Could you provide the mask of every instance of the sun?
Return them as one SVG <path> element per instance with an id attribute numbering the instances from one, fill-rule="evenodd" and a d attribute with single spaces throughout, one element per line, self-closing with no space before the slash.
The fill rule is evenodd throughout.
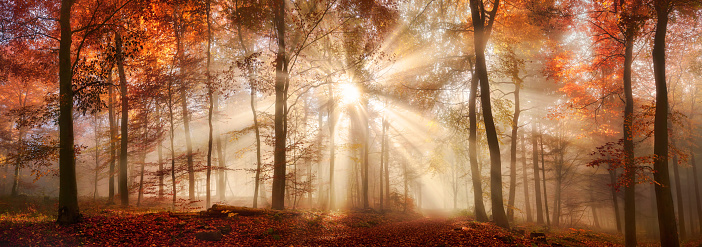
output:
<path id="1" fill-rule="evenodd" d="M 340 102 L 341 104 L 346 106 L 359 103 L 361 96 L 361 95 L 360 91 L 358 87 L 349 82 L 344 82 L 339 85 L 340 97 Z"/>

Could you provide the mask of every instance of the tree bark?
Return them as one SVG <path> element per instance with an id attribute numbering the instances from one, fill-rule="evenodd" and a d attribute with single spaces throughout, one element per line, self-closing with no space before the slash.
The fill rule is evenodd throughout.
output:
<path id="1" fill-rule="evenodd" d="M 96 201 L 98 194 L 98 186 L 99 176 L 98 178 L 100 167 L 100 154 L 99 156 L 100 150 L 100 146 L 98 130 L 99 130 L 99 127 L 98 114 L 94 115 L 95 123 L 94 127 L 95 141 L 95 159 L 94 180 L 94 186 L 93 201 Z"/>
<path id="2" fill-rule="evenodd" d="M 690 156 L 690 161 L 692 168 L 692 173 L 694 184 L 694 190 L 696 201 L 696 208 L 700 232 L 702 232 L 702 201 L 700 197 L 697 166 L 695 158 L 695 154 L 692 150 L 692 148 L 691 147 Z"/>
<path id="3" fill-rule="evenodd" d="M 545 212 L 546 222 L 547 225 L 551 225 L 550 217 L 549 214 L 548 199 L 546 183 L 545 167 L 544 150 L 543 137 L 543 133 L 540 133 L 539 137 L 540 141 L 540 146 L 541 164 L 542 180 L 544 200 L 544 208 Z"/>
<path id="4" fill-rule="evenodd" d="M 115 101 L 114 86 L 112 80 L 112 68 L 109 69 L 108 76 L 108 102 L 109 106 L 108 111 L 109 117 L 108 115 L 110 134 L 110 156 L 109 179 L 109 192 L 108 205 L 114 204 L 115 189 L 114 186 L 115 182 L 114 180 L 116 160 L 117 159 L 116 154 L 117 128 L 115 118 Z"/>
<path id="5" fill-rule="evenodd" d="M 121 139 L 119 177 L 119 189 L 121 205 L 123 207 L 129 207 L 127 168 L 128 150 L 128 118 L 129 102 L 127 94 L 127 82 L 123 64 L 124 60 L 124 56 L 122 53 L 122 38 L 118 30 L 115 34 L 115 37 L 117 62 L 120 84 L 121 112 L 122 113 L 121 120 Z"/>
<path id="6" fill-rule="evenodd" d="M 272 195 L 272 208 L 280 210 L 284 209 L 285 200 L 286 162 L 286 110 L 288 74 L 288 64 L 285 47 L 285 0 L 276 0 L 274 3 L 274 21 L 278 43 L 278 49 L 276 59 L 275 100 L 275 115 L 274 119 L 275 137 L 274 164 L 274 169 Z"/>
<path id="7" fill-rule="evenodd" d="M 163 199 L 164 193 L 164 175 L 163 153 L 162 136 L 160 133 L 157 142 L 158 142 L 157 146 L 158 162 L 159 166 L 158 171 L 158 177 L 159 181 L 158 190 L 158 196 L 159 200 Z M 156 114 L 158 118 L 158 132 L 162 132 L 163 128 L 160 109 L 160 103 L 156 102 L 155 105 L 156 110 Z"/>
<path id="8" fill-rule="evenodd" d="M 483 194 L 480 170 L 477 158 L 477 123 L 476 108 L 477 94 L 479 79 L 474 70 L 470 83 L 469 106 L 469 159 L 471 170 L 472 183 L 474 192 L 474 212 L 477 221 L 484 222 L 489 220 L 486 213 L 482 195 Z"/>
<path id="9" fill-rule="evenodd" d="M 369 119 L 368 121 L 369 116 L 365 116 L 359 112 L 358 115 L 362 124 L 361 128 L 362 128 L 363 141 L 362 162 L 362 194 L 363 208 L 366 209 L 370 208 L 369 201 L 369 182 L 368 184 L 369 176 L 368 174 L 369 170 L 369 150 L 370 140 Z M 364 103 L 363 105 L 365 109 L 369 109 L 368 99 L 364 97 Z"/>
<path id="10" fill-rule="evenodd" d="M 19 182 L 20 178 L 20 169 L 22 162 L 23 155 L 24 151 L 23 136 L 24 135 L 23 130 L 24 128 L 20 126 L 19 129 L 17 144 L 17 157 L 15 163 L 14 175 L 13 180 L 13 184 L 11 192 L 11 196 L 16 197 L 14 196 L 18 196 Z"/>
<path id="11" fill-rule="evenodd" d="M 679 230 L 680 238 L 683 241 L 687 239 L 686 231 L 686 227 L 684 204 L 683 199 L 682 184 L 680 178 L 679 172 L 678 157 L 676 153 L 674 153 L 672 158 L 673 162 L 672 166 L 673 168 L 673 174 L 675 182 L 676 198 L 678 218 L 678 226 Z M 671 145 L 675 146 L 675 141 L 673 140 Z"/>
<path id="12" fill-rule="evenodd" d="M 172 192 L 172 206 L 175 210 L 177 195 L 177 190 L 176 186 L 177 184 L 176 179 L 175 160 L 174 137 L 174 125 L 173 102 L 173 97 L 172 82 L 170 79 L 167 86 L 168 98 L 169 121 L 170 127 L 170 139 L 171 161 L 171 170 Z"/>
<path id="13" fill-rule="evenodd" d="M 516 192 L 517 174 L 516 175 L 517 169 L 516 165 L 517 159 L 517 153 L 518 125 L 520 113 L 520 100 L 519 96 L 521 84 L 517 81 L 515 81 L 514 98 L 515 96 L 515 110 L 513 115 L 512 124 L 511 136 L 510 169 L 510 185 L 508 197 L 508 205 L 507 216 L 510 221 L 514 221 L 514 212 Z M 518 80 L 518 75 L 516 76 Z"/>
<path id="14" fill-rule="evenodd" d="M 678 232 L 675 219 L 672 196 L 670 189 L 670 177 L 668 167 L 668 101 L 665 68 L 665 38 L 667 30 L 668 16 L 671 8 L 671 4 L 670 0 L 655 0 L 654 4 L 657 15 L 657 19 L 652 54 L 652 58 L 654 66 L 654 76 L 656 84 L 656 102 L 654 126 L 654 171 L 654 181 L 659 185 L 655 187 L 661 245 L 676 247 L 680 245 L 678 237 Z"/>
<path id="15" fill-rule="evenodd" d="M 330 154 L 329 163 L 330 168 L 329 173 L 329 210 L 335 210 L 335 196 L 334 178 L 335 162 L 335 136 L 336 114 L 335 109 L 334 94 L 331 82 L 329 85 L 328 115 L 329 121 L 329 150 Z"/>
<path id="16" fill-rule="evenodd" d="M 524 189 L 525 206 L 527 222 L 533 222 L 532 212 L 529 193 L 528 178 L 527 169 L 528 171 L 527 164 L 527 155 L 525 142 L 526 138 L 526 134 L 522 130 L 522 136 L 521 141 L 523 169 L 522 170 L 523 179 L 522 181 Z"/>
<path id="17" fill-rule="evenodd" d="M 208 134 L 207 167 L 206 176 L 206 208 L 210 207 L 211 203 L 211 180 L 212 160 L 213 138 L 213 125 L 212 123 L 214 106 L 213 97 L 214 85 L 212 85 L 212 81 L 210 72 L 211 58 L 211 48 L 212 34 L 210 18 L 210 4 L 211 0 L 206 0 L 206 11 L 207 33 L 207 44 L 206 55 L 207 59 L 206 64 L 206 75 L 208 91 L 209 106 L 208 113 L 208 125 L 209 129 Z"/>
<path id="18" fill-rule="evenodd" d="M 380 202 L 380 211 L 382 212 L 384 208 L 384 192 L 383 181 L 384 177 L 383 176 L 383 170 L 386 165 L 385 161 L 386 143 L 386 133 L 387 123 L 385 119 L 383 116 L 382 120 L 382 124 L 381 128 L 382 130 L 381 137 L 380 170 L 380 181 L 379 179 L 380 185 Z"/>
<path id="19" fill-rule="evenodd" d="M 621 233 L 622 232 L 622 228 L 620 212 L 618 198 L 616 186 L 617 180 L 617 175 L 616 170 L 609 169 L 611 192 L 612 195 L 613 207 L 615 213 L 615 217 L 617 229 L 617 231 Z"/>
<path id="20" fill-rule="evenodd" d="M 219 168 L 218 173 L 217 196 L 218 194 L 220 201 L 224 202 L 226 199 L 226 171 L 225 158 L 223 149 L 223 145 L 221 140 L 219 131 L 216 124 L 215 126 L 215 140 L 217 156 L 218 164 Z M 219 99 L 218 101 L 219 96 L 216 92 L 213 96 L 215 118 L 219 120 Z"/>
<path id="21" fill-rule="evenodd" d="M 72 37 L 71 22 L 70 24 L 72 0 L 62 0 L 61 5 L 59 22 L 61 33 L 59 52 L 59 111 L 59 134 L 60 138 L 59 149 L 59 205 L 57 222 L 63 224 L 70 224 L 78 222 L 81 217 L 79 210 L 77 196 L 77 189 L 75 163 L 73 125 L 73 103 L 72 72 L 71 51 Z"/>
<path id="22" fill-rule="evenodd" d="M 544 224 L 544 220 L 542 208 L 541 191 L 540 179 L 538 161 L 538 150 L 537 143 L 536 124 L 532 122 L 532 163 L 534 174 L 534 183 L 535 192 L 536 208 L 537 224 Z"/>
<path id="23" fill-rule="evenodd" d="M 503 200 L 502 189 L 501 158 L 498 138 L 491 107 L 490 91 L 485 58 L 485 48 L 490 35 L 490 31 L 499 6 L 499 0 L 495 0 L 491 11 L 486 13 L 482 0 L 470 0 L 472 20 L 474 29 L 474 44 L 476 59 L 476 74 L 479 78 L 481 89 L 481 103 L 487 138 L 490 155 L 491 167 L 490 171 L 491 175 L 491 199 L 493 218 L 498 226 L 505 228 L 509 228 L 509 222 L 505 213 Z M 489 18 L 486 26 L 486 14 Z"/>
<path id="24" fill-rule="evenodd" d="M 625 168 L 624 171 L 626 179 L 624 209 L 625 207 L 625 245 L 632 247 L 637 246 L 636 231 L 636 202 L 635 196 L 636 174 L 633 134 L 632 128 L 634 119 L 633 110 L 633 106 L 634 102 L 632 90 L 632 69 L 635 28 L 634 24 L 630 21 L 633 24 L 628 24 L 625 31 L 625 53 L 623 77 L 623 84 L 625 96 L 625 108 L 623 125 L 624 153 Z"/>

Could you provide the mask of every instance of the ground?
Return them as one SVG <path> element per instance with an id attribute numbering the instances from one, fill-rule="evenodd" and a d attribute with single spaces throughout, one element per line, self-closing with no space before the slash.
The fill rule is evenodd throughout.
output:
<path id="1" fill-rule="evenodd" d="M 154 208 L 145 209 L 135 208 L 123 209 L 117 206 L 105 206 L 105 202 L 86 200 L 81 203 L 84 219 L 78 224 L 62 226 L 55 223 L 56 200 L 24 197 L 18 199 L 0 198 L 0 246 L 182 246 L 402 246 L 622 246 L 622 235 L 615 235 L 584 229 L 544 229 L 530 224 L 518 225 L 511 230 L 502 229 L 490 223 L 475 222 L 468 215 L 408 214 L 397 212 L 386 213 L 351 211 L 328 212 L 316 211 L 299 211 L 291 210 L 281 211 L 265 210 L 253 215 L 220 210 L 220 215 L 206 214 L 192 210 L 175 212 Z M 544 233 L 546 239 L 532 238 L 531 232 Z M 702 241 L 689 241 L 685 246 L 698 246 Z M 642 246 L 656 246 L 655 242 L 643 241 Z"/>

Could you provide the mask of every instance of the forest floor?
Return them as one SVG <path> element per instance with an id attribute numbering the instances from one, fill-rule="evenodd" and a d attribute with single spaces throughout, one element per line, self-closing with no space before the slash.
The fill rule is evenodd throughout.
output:
<path id="1" fill-rule="evenodd" d="M 319 211 L 284 211 L 264 210 L 259 214 L 248 216 L 232 213 L 216 216 L 195 212 L 170 212 L 164 209 L 142 209 L 138 208 L 122 209 L 117 206 L 105 206 L 105 202 L 80 202 L 84 219 L 78 224 L 62 226 L 55 223 L 57 201 L 49 199 L 24 198 L 0 198 L 0 246 L 200 246 L 623 246 L 622 236 L 585 229 L 548 229 L 530 225 L 518 225 L 509 231 L 489 223 L 474 222 L 469 216 L 441 216 L 437 214 L 423 215 L 416 214 L 343 211 L 330 213 Z M 641 240 L 639 246 L 656 246 L 656 242 Z M 684 246 L 699 246 L 702 241 L 698 240 L 686 242 Z M 544 233 L 545 238 L 531 238 L 531 232 Z"/>

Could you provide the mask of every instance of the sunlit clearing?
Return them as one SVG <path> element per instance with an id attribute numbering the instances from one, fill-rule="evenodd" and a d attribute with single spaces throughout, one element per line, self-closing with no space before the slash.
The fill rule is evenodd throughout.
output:
<path id="1" fill-rule="evenodd" d="M 340 84 L 339 88 L 340 92 L 340 101 L 342 105 L 346 106 L 354 104 L 357 104 L 360 100 L 361 95 L 360 91 L 357 86 L 354 85 L 348 82 L 347 82 Z"/>

